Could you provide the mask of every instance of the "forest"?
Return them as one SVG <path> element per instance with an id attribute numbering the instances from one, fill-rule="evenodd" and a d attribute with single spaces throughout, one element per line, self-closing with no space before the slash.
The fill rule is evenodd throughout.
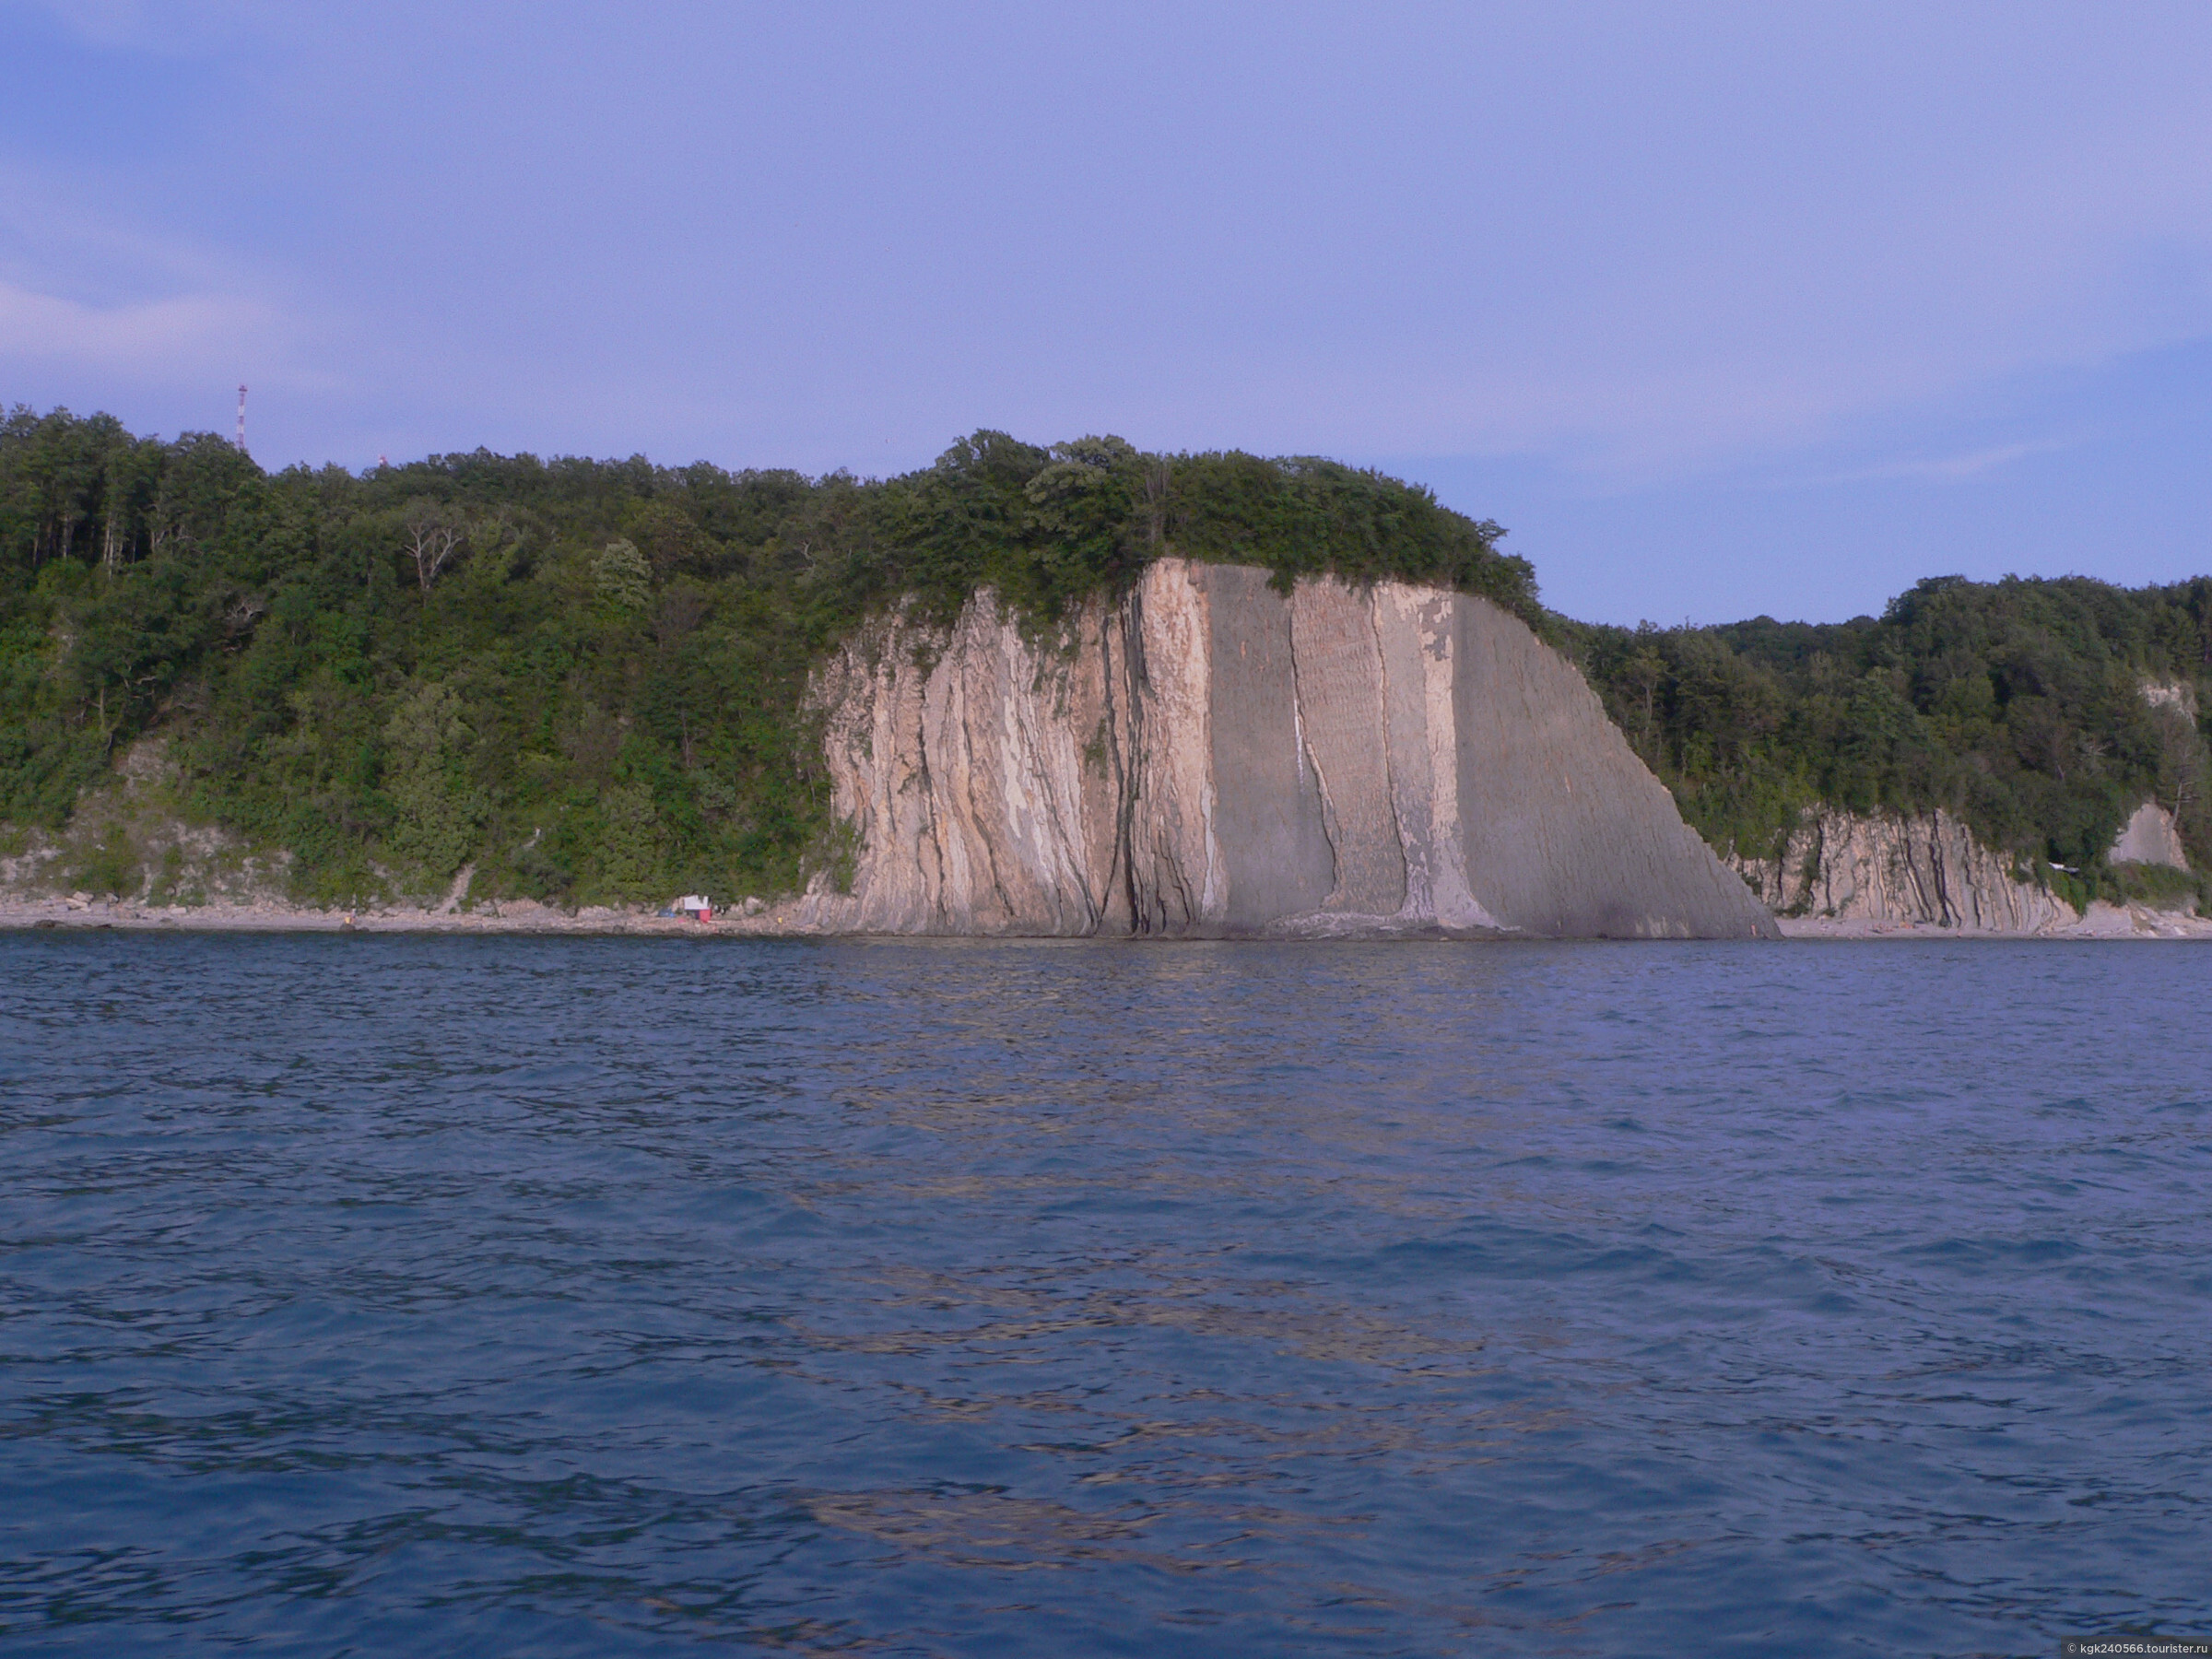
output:
<path id="1" fill-rule="evenodd" d="M 1818 804 L 1860 812 L 1951 810 L 1987 845 L 2012 853 L 2018 868 L 2077 901 L 2129 896 L 2151 873 L 2111 868 L 2105 855 L 2133 807 L 2150 797 L 2174 811 L 2194 867 L 2212 869 L 2212 812 L 2201 713 L 2212 656 L 2212 578 L 2131 591 L 2081 577 L 1976 582 L 1954 576 L 1925 579 L 1890 602 L 1881 615 L 1828 626 L 1757 619 L 1712 628 L 1634 629 L 1560 623 L 1587 676 L 1633 747 L 1673 790 L 1688 818 L 1717 849 L 1753 857 L 1774 856 L 1803 812 Z"/>
<path id="2" fill-rule="evenodd" d="M 353 474 L 336 466 L 267 474 L 224 438 L 137 438 L 112 418 L 16 408 L 0 429 L 0 825 L 54 830 L 136 738 L 158 729 L 179 770 L 186 810 L 260 845 L 288 849 L 294 898 L 330 904 L 433 894 L 472 864 L 471 895 L 578 905 L 792 890 L 838 852 L 804 696 L 809 667 L 872 608 L 903 601 L 948 619 L 978 585 L 1040 627 L 1086 594 L 1119 592 L 1160 553 L 1267 566 L 1282 583 L 1325 570 L 1356 581 L 1395 575 L 1481 594 L 1541 623 L 1529 564 L 1499 549 L 1500 527 L 1444 510 L 1427 490 L 1324 460 L 1142 453 L 1112 437 L 1037 447 L 989 430 L 959 441 L 930 467 L 888 479 L 473 453 Z"/>
<path id="3" fill-rule="evenodd" d="M 804 695 L 809 668 L 873 608 L 903 601 L 947 618 L 982 584 L 1040 627 L 1088 594 L 1120 592 L 1161 554 L 1266 566 L 1281 584 L 1317 572 L 1443 584 L 1506 606 L 1579 663 L 1617 724 L 1722 852 L 1771 856 L 1807 807 L 1950 811 L 2077 901 L 2125 888 L 2104 853 L 2133 806 L 2153 795 L 2175 810 L 2196 867 L 2212 869 L 2212 806 L 2199 713 L 2212 661 L 2212 579 L 2131 591 L 2086 579 L 1922 582 L 1875 616 L 1830 625 L 1755 621 L 1669 629 L 1585 625 L 1542 609 L 1530 563 L 1500 550 L 1501 527 L 1446 510 L 1424 488 L 1322 459 L 1140 452 L 1114 437 L 1037 446 L 989 430 L 959 441 L 930 467 L 888 479 L 469 453 L 353 474 L 335 466 L 268 473 L 219 436 L 135 437 L 112 418 L 17 408 L 0 427 L 0 826 L 55 830 L 137 737 L 165 735 L 188 811 L 260 845 L 288 849 L 294 898 L 329 903 L 433 893 L 473 865 L 472 895 L 572 904 L 650 902 L 677 891 L 789 892 L 838 851 Z"/>

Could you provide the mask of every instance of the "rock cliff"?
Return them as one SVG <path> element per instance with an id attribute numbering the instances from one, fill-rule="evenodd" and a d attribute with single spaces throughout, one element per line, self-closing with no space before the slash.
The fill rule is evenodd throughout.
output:
<path id="1" fill-rule="evenodd" d="M 2075 912 L 2062 899 L 2016 876 L 2010 859 L 1981 844 L 1964 822 L 1947 813 L 1868 816 L 1828 809 L 1807 814 L 1777 860 L 1739 860 L 1736 867 L 1774 912 L 1836 921 L 1947 926 L 1977 931 L 2034 933 L 2075 922 Z"/>
<path id="2" fill-rule="evenodd" d="M 2190 868 L 2173 813 L 2153 801 L 2146 801 L 2137 807 L 2115 840 L 2108 856 L 2112 863 L 2136 863 L 2158 865 L 2185 871 Z"/>
<path id="3" fill-rule="evenodd" d="M 1970 932 L 2070 935 L 2084 932 L 2083 920 L 2066 901 L 2016 869 L 2013 859 L 1979 842 L 1965 823 L 1948 813 L 1862 815 L 1830 809 L 1806 814 L 1778 859 L 1736 859 L 1735 868 L 1769 907 L 1787 920 L 1876 926 L 1937 926 Z M 2147 801 L 2131 818 L 2112 850 L 2112 860 L 2188 867 L 2171 813 Z M 2137 927 L 2160 913 L 2140 904 L 2127 907 Z"/>
<path id="4" fill-rule="evenodd" d="M 1167 559 L 1155 562 L 1125 600 L 1084 606 L 1047 639 L 1030 639 L 983 594 L 947 629 L 892 616 L 846 643 L 815 682 L 837 813 L 857 838 L 849 893 L 818 883 L 794 919 L 821 929 L 889 934 L 1252 936 L 1410 934 L 1672 937 L 1775 937 L 1769 912 L 1681 820 L 1670 795 L 1634 756 L 1577 671 L 1500 607 L 1464 595 L 1385 582 L 1363 590 L 1320 579 L 1281 594 L 1260 571 Z"/>

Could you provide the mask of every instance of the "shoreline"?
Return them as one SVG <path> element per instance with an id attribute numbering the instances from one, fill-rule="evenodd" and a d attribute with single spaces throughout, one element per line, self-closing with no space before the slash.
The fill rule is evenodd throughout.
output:
<path id="1" fill-rule="evenodd" d="M 2096 900 L 2081 917 L 2030 930 L 1984 929 L 1865 918 L 1776 917 L 1785 941 L 1860 940 L 1966 940 L 2073 942 L 2108 940 L 2212 940 L 2212 919 L 2135 904 L 2120 906 Z"/>
<path id="2" fill-rule="evenodd" d="M 571 912 L 526 900 L 488 903 L 475 909 L 382 909 L 349 912 L 269 902 L 157 906 L 125 900 L 0 898 L 0 932 L 44 930 L 253 934 L 344 933 L 405 935 L 800 938 L 924 937 L 932 935 L 872 935 L 831 928 L 795 913 L 797 900 L 747 913 L 737 911 L 705 924 L 691 918 L 597 906 Z M 2212 918 L 2099 902 L 2077 921 L 2030 932 L 1959 928 L 1931 924 L 1856 918 L 1777 917 L 1784 942 L 1826 941 L 1983 940 L 1994 941 L 2212 940 Z"/>
<path id="3" fill-rule="evenodd" d="M 472 910 L 387 908 L 346 912 L 270 902 L 213 902 L 195 906 L 149 905 L 129 900 L 0 898 L 0 931 L 52 930 L 231 933 L 307 933 L 731 936 L 818 936 L 822 933 L 770 910 L 749 915 L 735 912 L 703 924 L 693 918 L 592 906 L 573 912 L 527 900 L 489 903 Z"/>

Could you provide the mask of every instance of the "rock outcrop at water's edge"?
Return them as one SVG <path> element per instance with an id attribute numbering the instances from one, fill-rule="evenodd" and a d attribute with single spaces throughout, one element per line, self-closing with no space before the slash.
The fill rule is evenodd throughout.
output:
<path id="1" fill-rule="evenodd" d="M 1775 937 L 1773 918 L 1682 820 L 1670 795 L 1633 754 L 1578 672 L 1507 612 L 1480 598 L 1387 582 L 1359 589 L 1324 578 L 1283 595 L 1260 571 L 1165 559 L 1153 563 L 1127 598 L 1082 606 L 1045 638 L 1032 638 L 980 594 L 948 629 L 890 616 L 843 645 L 815 682 L 836 810 L 856 837 L 849 893 L 818 879 L 791 919 L 827 931 L 927 935 L 1269 936 L 1371 935 L 1691 937 Z"/>
<path id="2" fill-rule="evenodd" d="M 1741 877 L 1779 916 L 1785 935 L 1847 936 L 1923 929 L 1992 935 L 2080 938 L 2212 936 L 2212 920 L 2149 903 L 2094 901 L 2078 914 L 2064 898 L 2030 878 L 2009 855 L 1981 843 L 1963 821 L 1946 811 L 1873 815 L 1821 808 L 1806 814 L 1778 858 L 1735 860 Z M 2114 848 L 2115 861 L 2132 853 L 2136 862 L 2164 862 L 2142 854 L 2164 853 L 2170 837 L 2173 858 L 2182 858 L 2170 814 L 2147 803 Z"/>
<path id="3" fill-rule="evenodd" d="M 1778 859 L 1737 860 L 1737 868 L 1764 901 L 1777 912 L 1841 922 L 1943 926 L 1974 931 L 2032 934 L 2076 922 L 2075 911 L 2055 894 L 2016 877 L 2011 859 L 1980 843 L 1964 822 L 1941 809 L 1928 814 L 1868 816 L 1836 810 L 1807 812 Z"/>

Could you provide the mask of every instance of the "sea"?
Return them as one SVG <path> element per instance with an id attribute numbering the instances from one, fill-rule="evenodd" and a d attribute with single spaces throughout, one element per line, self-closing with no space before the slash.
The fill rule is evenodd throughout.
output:
<path id="1" fill-rule="evenodd" d="M 2212 1635 L 2212 950 L 2184 944 L 928 943 L 19 932 L 0 935 L 0 1642 L 7 1654 L 618 1655 L 2054 1655 L 2065 1637 Z"/>

